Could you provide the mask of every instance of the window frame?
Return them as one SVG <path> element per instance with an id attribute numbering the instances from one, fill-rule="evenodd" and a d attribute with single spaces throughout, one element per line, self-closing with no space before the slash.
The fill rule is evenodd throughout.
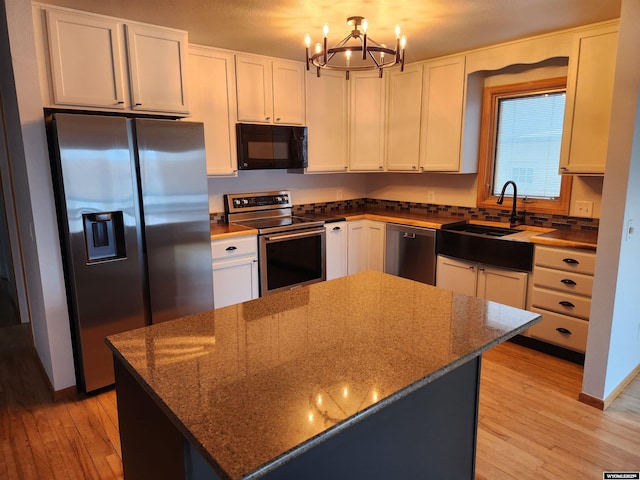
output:
<path id="1" fill-rule="evenodd" d="M 547 91 L 565 89 L 567 77 L 556 77 L 548 79 L 510 84 L 485 87 L 483 95 L 478 167 L 477 202 L 478 207 L 510 211 L 513 203 L 513 195 L 506 196 L 503 205 L 497 205 L 498 195 L 491 195 L 491 186 L 494 176 L 497 126 L 498 122 L 498 101 L 502 98 L 541 94 Z M 525 210 L 530 212 L 568 215 L 570 206 L 572 177 L 568 175 L 561 175 L 560 196 L 556 199 L 527 198 L 526 203 L 521 195 L 518 210 Z"/>

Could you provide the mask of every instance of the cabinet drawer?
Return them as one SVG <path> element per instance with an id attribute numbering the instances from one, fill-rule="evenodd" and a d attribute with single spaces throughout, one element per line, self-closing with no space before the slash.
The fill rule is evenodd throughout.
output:
<path id="1" fill-rule="evenodd" d="M 565 271 L 569 271 L 593 275 L 595 267 L 595 253 L 576 249 L 554 248 L 536 245 L 535 252 L 534 262 L 536 266 L 543 266 L 557 269 Z"/>
<path id="2" fill-rule="evenodd" d="M 593 276 L 572 272 L 568 272 L 536 266 L 533 275 L 534 285 L 542 287 L 575 294 L 587 296 L 591 297 L 593 282 Z"/>
<path id="3" fill-rule="evenodd" d="M 532 337 L 559 346 L 583 353 L 586 349 L 587 336 L 589 322 L 577 319 L 556 313 L 534 308 L 530 310 L 543 315 L 543 320 L 529 329 L 528 334 Z"/>
<path id="4" fill-rule="evenodd" d="M 590 313 L 591 299 L 587 297 L 583 297 L 564 292 L 558 292 L 534 286 L 532 296 L 532 306 L 579 318 L 588 319 Z"/>
<path id="5" fill-rule="evenodd" d="M 212 257 L 213 261 L 222 259 L 235 258 L 252 255 L 257 256 L 257 237 L 253 235 L 249 236 L 237 237 L 212 241 L 211 244 Z"/>

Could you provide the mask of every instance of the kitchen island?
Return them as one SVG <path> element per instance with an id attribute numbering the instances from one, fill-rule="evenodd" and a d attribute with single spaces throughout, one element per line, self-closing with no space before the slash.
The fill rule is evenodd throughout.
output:
<path id="1" fill-rule="evenodd" d="M 125 478 L 282 479 L 473 478 L 474 472 L 481 353 L 519 333 L 540 320 L 539 315 L 378 272 L 370 271 L 112 336 L 107 341 L 114 354 L 119 417 Z"/>

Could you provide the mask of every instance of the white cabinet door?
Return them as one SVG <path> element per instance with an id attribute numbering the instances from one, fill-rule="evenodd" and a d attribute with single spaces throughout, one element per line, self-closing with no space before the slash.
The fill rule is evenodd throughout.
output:
<path id="1" fill-rule="evenodd" d="M 526 301 L 528 274 L 525 272 L 519 272 L 502 269 L 484 265 L 479 265 L 478 270 L 477 297 L 522 309 L 526 308 Z"/>
<path id="2" fill-rule="evenodd" d="M 326 235 L 326 280 L 329 280 L 345 276 L 348 272 L 348 239 L 347 222 L 333 222 L 325 225 Z"/>
<path id="3" fill-rule="evenodd" d="M 420 147 L 421 98 L 422 94 L 422 80 L 423 74 L 422 65 L 411 65 L 405 67 L 405 71 L 391 70 L 388 74 L 387 129 L 386 146 L 386 170 L 391 171 L 418 171 Z"/>
<path id="4" fill-rule="evenodd" d="M 385 77 L 381 80 L 377 72 L 352 73 L 349 81 L 350 85 L 350 146 L 349 167 L 350 171 L 382 171 L 384 167 L 385 102 Z"/>
<path id="5" fill-rule="evenodd" d="M 342 72 L 325 71 L 318 78 L 315 71 L 309 71 L 306 76 L 306 117 L 308 129 L 308 172 L 343 172 L 347 171 L 348 147 L 348 84 Z"/>
<path id="6" fill-rule="evenodd" d="M 46 10 L 49 50 L 51 65 L 54 103 L 60 105 L 86 106 L 120 110 L 125 108 L 125 98 L 121 54 L 122 50 L 118 22 L 111 19 L 64 11 Z"/>
<path id="7" fill-rule="evenodd" d="M 465 76 L 464 55 L 425 63 L 423 67 L 422 122 L 421 129 L 422 133 L 421 144 L 420 167 L 425 171 L 461 172 L 461 153 Z"/>
<path id="8" fill-rule="evenodd" d="M 257 259 L 245 258 L 231 260 L 212 262 L 213 276 L 214 302 L 214 308 L 218 308 L 258 298 L 259 294 L 258 277 L 258 268 Z"/>
<path id="9" fill-rule="evenodd" d="M 236 55 L 236 71 L 237 105 L 238 121 L 245 122 L 272 123 L 273 107 L 271 61 L 265 57 Z"/>
<path id="10" fill-rule="evenodd" d="M 384 260 L 385 240 L 386 224 L 383 222 L 367 220 L 366 223 L 366 240 L 367 270 L 384 271 Z"/>
<path id="11" fill-rule="evenodd" d="M 561 151 L 560 173 L 577 174 L 604 174 L 608 143 L 608 129 L 610 121 L 618 35 L 615 27 L 608 27 L 592 31 L 576 39 L 570 60 Z"/>
<path id="12" fill-rule="evenodd" d="M 305 125 L 305 80 L 304 76 L 305 68 L 304 64 L 297 62 L 290 62 L 278 60 L 274 60 L 272 65 L 273 71 L 273 111 L 274 123 L 279 124 L 288 124 Z"/>
<path id="13" fill-rule="evenodd" d="M 384 257 L 385 235 L 386 224 L 383 222 L 367 220 L 348 222 L 348 273 L 349 275 L 363 271 L 371 270 L 384 271 Z"/>
<path id="14" fill-rule="evenodd" d="M 185 77 L 187 56 L 187 32 L 172 29 L 133 24 L 126 25 L 127 37 L 127 50 L 129 58 L 129 74 L 131 85 L 131 103 L 134 110 L 166 112 L 189 113 L 189 106 L 185 87 L 186 81 Z"/>
<path id="15" fill-rule="evenodd" d="M 349 275 L 367 270 L 366 237 L 367 228 L 364 220 L 360 221 L 348 222 L 348 273 Z"/>
<path id="16" fill-rule="evenodd" d="M 441 288 L 470 296 L 476 296 L 477 284 L 477 264 L 472 262 L 468 262 L 439 255 L 437 259 L 436 280 L 436 286 Z"/>
<path id="17" fill-rule="evenodd" d="M 235 72 L 234 57 L 232 53 L 218 50 L 212 48 L 189 45 L 189 83 L 191 120 L 204 123 L 207 175 L 237 175 L 237 157 L 235 124 L 237 123 L 235 82 Z"/>

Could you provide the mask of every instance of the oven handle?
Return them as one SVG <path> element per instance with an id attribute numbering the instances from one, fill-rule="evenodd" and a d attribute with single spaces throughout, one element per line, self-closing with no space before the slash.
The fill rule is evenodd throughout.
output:
<path id="1" fill-rule="evenodd" d="M 292 233 L 276 234 L 264 237 L 268 241 L 283 240 L 297 238 L 314 235 L 325 232 L 325 228 L 314 229 L 304 230 L 300 232 Z"/>

